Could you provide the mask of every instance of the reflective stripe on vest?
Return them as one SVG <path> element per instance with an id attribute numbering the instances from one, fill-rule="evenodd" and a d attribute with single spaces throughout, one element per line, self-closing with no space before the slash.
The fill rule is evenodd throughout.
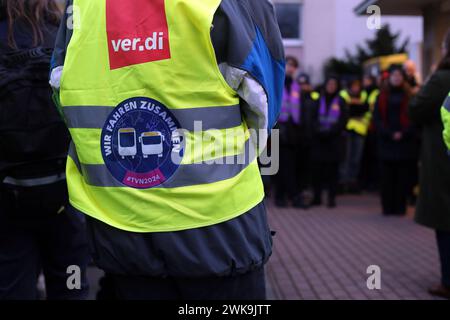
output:
<path id="1" fill-rule="evenodd" d="M 232 106 L 216 107 L 194 108 L 189 108 L 173 110 L 175 117 L 181 121 L 182 128 L 190 131 L 194 131 L 194 122 L 198 121 L 202 122 L 202 126 L 204 130 L 215 129 L 223 129 L 236 127 L 241 125 L 242 119 L 239 104 Z M 93 107 L 87 106 L 80 106 L 76 107 L 64 107 L 63 110 L 65 116 L 68 121 L 67 124 L 69 128 L 81 128 L 102 129 L 106 120 L 111 113 L 114 107 L 103 107 L 97 106 Z"/>
<path id="2" fill-rule="evenodd" d="M 250 150 L 251 146 L 248 140 L 245 147 L 245 156 L 238 155 L 225 157 L 217 159 L 211 160 L 211 163 L 198 163 L 181 165 L 172 179 L 159 186 L 159 188 L 170 188 L 192 186 L 200 184 L 206 184 L 228 179 L 232 178 L 249 166 L 253 160 L 249 155 L 253 154 Z M 82 164 L 79 160 L 74 145 L 70 145 L 69 154 L 81 175 L 83 175 L 85 181 L 88 185 L 98 187 L 123 187 L 123 184 L 119 183 L 111 174 L 105 165 L 90 165 Z"/>
<path id="3" fill-rule="evenodd" d="M 67 178 L 71 204 L 79 210 L 116 228 L 136 232 L 159 232 L 183 230 L 208 226 L 232 219 L 246 212 L 263 200 L 264 192 L 257 162 L 250 149 L 249 131 L 242 117 L 237 93 L 229 87 L 219 70 L 210 36 L 210 26 L 221 0 L 190 1 L 182 0 L 136 0 L 132 2 L 116 0 L 73 0 L 77 10 L 79 25 L 74 32 L 68 48 L 61 83 L 61 107 L 73 139 L 67 166 Z M 128 113 L 140 103 L 151 105 L 154 112 Z M 181 153 L 174 143 L 178 138 L 175 128 L 187 130 L 182 137 L 184 147 Z M 170 153 L 178 152 L 183 160 L 178 165 L 170 161 Z M 135 31 L 133 21 L 142 21 Z M 196 122 L 201 123 L 201 131 L 197 131 Z M 212 139 L 204 141 L 205 136 Z"/>

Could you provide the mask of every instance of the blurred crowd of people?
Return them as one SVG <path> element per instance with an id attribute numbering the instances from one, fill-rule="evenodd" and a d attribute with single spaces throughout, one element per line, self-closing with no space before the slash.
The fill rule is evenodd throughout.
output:
<path id="1" fill-rule="evenodd" d="M 309 207 L 322 205 L 324 190 L 327 194 L 326 205 L 330 208 L 336 207 L 336 198 L 338 194 L 347 193 L 357 194 L 363 191 L 380 191 L 382 201 L 383 213 L 387 215 L 405 215 L 408 201 L 415 201 L 418 181 L 418 158 L 420 141 L 417 128 L 410 120 L 408 107 L 413 96 L 418 93 L 420 86 L 414 63 L 409 61 L 403 65 L 393 65 L 377 78 L 370 75 L 341 77 L 334 75 L 327 75 L 323 84 L 316 88 L 312 87 L 309 74 L 298 73 L 299 63 L 295 57 L 287 56 L 286 75 L 282 110 L 277 127 L 280 133 L 280 168 L 277 176 L 271 179 L 270 186 L 274 191 L 276 205 L 280 207 L 288 206 L 290 201 L 294 207 L 305 209 Z"/>
<path id="2" fill-rule="evenodd" d="M 408 202 L 416 205 L 415 222 L 435 230 L 440 260 L 442 279 L 439 285 L 429 288 L 429 294 L 450 299 L 450 161 L 443 134 L 444 101 L 448 101 L 450 88 L 450 30 L 442 44 L 442 59 L 436 63 L 427 81 L 422 85 L 416 75 L 416 67 L 411 60 L 402 65 L 393 65 L 377 77 L 366 75 L 359 77 L 340 77 L 329 74 L 322 85 L 313 90 L 307 74 L 298 74 L 299 63 L 295 57 L 287 57 L 286 75 L 282 111 L 277 127 L 280 131 L 280 170 L 274 178 L 266 181 L 266 187 L 275 193 L 275 202 L 278 207 L 286 207 L 291 203 L 294 207 L 304 209 L 322 204 L 322 192 L 327 191 L 327 207 L 336 208 L 336 195 L 346 193 L 357 194 L 364 191 L 379 192 L 383 214 L 401 216 L 407 213 Z"/>

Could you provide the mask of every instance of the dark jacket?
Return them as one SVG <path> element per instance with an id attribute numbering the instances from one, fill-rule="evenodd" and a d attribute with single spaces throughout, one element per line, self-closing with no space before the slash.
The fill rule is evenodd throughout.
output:
<path id="1" fill-rule="evenodd" d="M 401 104 L 407 93 L 403 90 L 392 90 L 389 94 L 386 109 L 386 119 L 383 118 L 380 105 L 380 95 L 377 99 L 374 112 L 374 122 L 377 135 L 379 157 L 381 161 L 404 161 L 417 159 L 418 147 L 417 131 L 412 123 L 410 123 L 406 126 L 401 124 Z M 393 138 L 394 132 L 402 132 L 403 138 L 396 142 Z"/>
<path id="2" fill-rule="evenodd" d="M 14 38 L 18 49 L 30 49 L 34 47 L 33 42 L 33 34 L 28 24 L 24 21 L 16 21 L 14 28 Z M 43 42 L 42 47 L 49 48 L 53 48 L 55 44 L 55 37 L 59 26 L 47 22 L 42 29 L 43 33 Z M 0 46 L 3 48 L 8 48 L 9 50 L 13 50 L 8 46 L 8 23 L 5 8 L 0 6 Z"/>
<path id="3" fill-rule="evenodd" d="M 16 143 L 18 147 L 10 152 L 17 152 L 18 157 L 12 157 L 4 162 L 5 158 L 3 156 L 0 166 L 0 181 L 2 181 L 5 175 L 17 178 L 24 178 L 53 175 L 55 171 L 59 173 L 65 170 L 64 158 L 70 141 L 69 134 L 52 102 L 50 85 L 46 88 L 46 79 L 50 65 L 46 68 L 43 64 L 33 68 L 35 79 L 25 81 L 21 76 L 24 70 L 22 65 L 14 64 L 15 70 L 11 71 L 10 67 L 4 69 L 6 65 L 4 58 L 11 54 L 25 54 L 30 50 L 36 48 L 33 37 L 33 33 L 29 24 L 22 19 L 15 20 L 13 34 L 16 48 L 11 47 L 8 42 L 9 24 L 5 7 L 0 6 L 0 59 L 2 59 L 2 69 L 0 73 L 5 72 L 9 75 L 2 80 L 12 81 L 17 88 L 24 90 L 11 91 L 11 86 L 2 89 L 2 95 L 0 99 L 0 108 L 5 107 L 4 111 L 0 110 L 0 120 L 2 124 L 2 130 L 7 129 L 2 134 L 0 139 L 7 137 L 10 143 L 0 143 L 2 151 Z M 45 20 L 42 26 L 42 42 L 38 46 L 49 50 L 54 47 L 58 26 Z M 17 115 L 17 109 L 14 104 L 18 101 L 27 101 L 26 107 L 19 110 L 31 110 L 26 114 Z M 22 127 L 23 132 L 16 132 L 10 127 L 5 126 L 5 119 L 12 119 L 12 117 L 18 121 L 11 125 Z M 48 138 L 56 135 L 52 148 L 47 150 L 42 144 L 41 138 Z M 27 130 L 34 133 L 33 138 L 21 139 L 21 134 Z M 46 160 L 49 155 L 54 156 L 58 153 L 58 161 Z M 25 161 L 17 160 L 20 156 L 18 152 L 23 152 Z M 49 125 L 44 128 L 39 128 L 44 124 Z M 27 88 L 36 88 L 33 91 Z M 34 130 L 36 127 L 43 130 Z M 25 99 L 33 99 L 31 102 Z"/>
<path id="4" fill-rule="evenodd" d="M 314 133 L 314 120 L 315 112 L 317 109 L 318 104 L 318 100 L 313 99 L 312 94 L 313 93 L 307 92 L 302 93 L 300 98 L 302 107 L 301 110 L 301 118 L 302 120 L 299 127 L 298 134 L 298 142 L 300 147 L 304 147 L 308 148 L 312 146 Z"/>
<path id="5" fill-rule="evenodd" d="M 116 274 L 167 277 L 166 276 L 189 278 L 217 276 L 226 276 L 245 273 L 260 267 L 266 263 L 272 252 L 272 237 L 267 221 L 265 205 L 261 203 L 246 213 L 230 221 L 207 227 L 177 232 L 155 233 L 133 233 L 113 228 L 102 222 L 87 217 L 90 242 L 96 264 L 109 273 Z M 264 38 L 264 45 L 273 58 L 282 61 L 284 56 L 280 32 L 276 20 L 273 7 L 268 1 L 254 0 L 223 0 L 214 18 L 211 36 L 218 63 L 223 63 L 246 70 L 245 64 L 250 62 L 260 35 Z M 65 52 L 72 33 L 63 23 L 59 31 L 53 66 L 64 66 Z M 268 124 L 272 124 L 279 115 L 271 114 Z M 262 84 L 261 74 L 255 74 L 255 78 Z"/>
<path id="6" fill-rule="evenodd" d="M 314 109 L 312 119 L 312 136 L 311 159 L 312 163 L 334 163 L 339 162 L 343 159 L 344 151 L 344 138 L 343 134 L 348 120 L 348 111 L 345 103 L 342 98 L 339 97 L 340 115 L 338 121 L 328 130 L 322 130 L 320 124 L 319 118 L 320 114 L 320 101 L 314 103 Z M 329 104 L 327 108 L 332 107 Z"/>
<path id="7" fill-rule="evenodd" d="M 292 148 L 308 148 L 312 145 L 313 135 L 313 119 L 318 101 L 313 99 L 310 92 L 302 92 L 300 98 L 300 121 L 299 125 L 291 121 L 283 123 L 279 122 L 276 126 L 276 129 L 280 130 L 280 145 Z"/>
<path id="8" fill-rule="evenodd" d="M 436 72 L 412 101 L 410 105 L 410 116 L 413 121 L 422 128 L 421 166 L 420 179 L 420 191 L 415 218 L 418 223 L 434 229 L 450 231 L 450 159 L 447 154 L 447 150 L 443 140 L 442 132 L 443 128 L 440 115 L 440 109 L 450 90 L 450 69 L 448 70 L 440 70 Z"/>

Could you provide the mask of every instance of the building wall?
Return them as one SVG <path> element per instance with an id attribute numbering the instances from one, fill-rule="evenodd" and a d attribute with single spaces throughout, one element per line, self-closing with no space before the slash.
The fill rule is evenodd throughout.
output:
<path id="1" fill-rule="evenodd" d="M 336 6 L 337 12 L 337 23 L 336 27 L 337 45 L 337 56 L 344 56 L 346 48 L 355 48 L 355 42 L 364 42 L 365 39 L 374 38 L 376 34 L 377 30 L 371 30 L 367 28 L 367 17 L 359 17 L 354 13 L 354 9 L 362 0 L 335 0 L 339 5 Z M 382 16 L 381 21 L 382 24 L 389 24 L 394 33 L 400 32 L 401 36 L 400 43 L 407 38 L 409 38 L 412 45 L 422 42 L 423 38 L 423 21 L 421 17 Z M 381 12 L 383 15 L 383 10 Z"/>
<path id="2" fill-rule="evenodd" d="M 322 81 L 323 68 L 324 62 L 331 58 L 336 54 L 337 40 L 336 26 L 337 22 L 336 7 L 336 0 L 304 0 L 303 20 L 304 26 L 303 30 L 304 40 L 304 61 L 301 61 L 305 71 L 310 74 L 313 82 L 317 84 Z"/>

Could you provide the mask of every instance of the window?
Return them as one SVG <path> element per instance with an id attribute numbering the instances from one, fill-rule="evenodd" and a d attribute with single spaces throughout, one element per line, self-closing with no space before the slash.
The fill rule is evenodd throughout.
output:
<path id="1" fill-rule="evenodd" d="M 275 8 L 279 26 L 284 40 L 285 40 L 286 44 L 290 44 L 297 45 L 301 44 L 302 37 L 301 32 L 301 4 L 297 3 L 275 3 Z"/>

